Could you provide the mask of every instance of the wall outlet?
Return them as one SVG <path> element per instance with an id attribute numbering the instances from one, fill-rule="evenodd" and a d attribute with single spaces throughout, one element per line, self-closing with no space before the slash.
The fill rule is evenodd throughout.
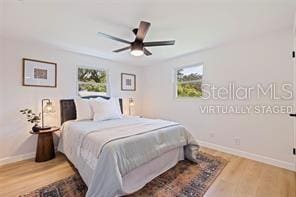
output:
<path id="1" fill-rule="evenodd" d="M 235 145 L 240 145 L 240 138 L 236 137 L 235 139 L 234 137 L 234 141 Z"/>

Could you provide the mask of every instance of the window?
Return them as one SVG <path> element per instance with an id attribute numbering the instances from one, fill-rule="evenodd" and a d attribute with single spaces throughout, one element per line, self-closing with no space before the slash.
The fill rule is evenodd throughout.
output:
<path id="1" fill-rule="evenodd" d="M 78 68 L 78 92 L 79 96 L 83 97 L 88 96 L 94 96 L 101 95 L 106 96 L 108 91 L 106 90 L 108 89 L 107 84 L 107 74 L 105 70 L 101 70 L 92 68 Z"/>
<path id="2" fill-rule="evenodd" d="M 201 97 L 202 95 L 202 88 L 203 66 L 202 64 L 198 64 L 200 65 L 189 66 L 181 68 L 176 70 L 176 93 L 177 98 L 188 97 Z"/>

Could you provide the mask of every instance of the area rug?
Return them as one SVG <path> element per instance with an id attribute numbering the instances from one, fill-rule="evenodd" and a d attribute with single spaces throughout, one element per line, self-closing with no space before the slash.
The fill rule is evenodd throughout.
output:
<path id="1" fill-rule="evenodd" d="M 223 169 L 227 163 L 227 161 L 219 157 L 213 156 L 199 151 L 198 156 L 198 162 L 194 163 L 186 160 L 184 161 L 180 161 L 176 166 L 154 179 L 143 188 L 134 194 L 129 195 L 129 197 L 167 197 L 171 197 L 175 196 L 182 197 L 202 197 Z M 74 175 L 49 185 L 36 190 L 28 194 L 20 195 L 23 197 L 84 197 L 87 191 L 87 187 L 80 177 L 78 173 Z"/>

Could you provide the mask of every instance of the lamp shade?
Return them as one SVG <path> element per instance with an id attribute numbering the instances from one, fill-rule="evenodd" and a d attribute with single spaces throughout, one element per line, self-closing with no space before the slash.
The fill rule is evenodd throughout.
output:
<path id="1" fill-rule="evenodd" d="M 134 102 L 133 98 L 129 98 L 129 106 L 134 106 Z"/>
<path id="2" fill-rule="evenodd" d="M 50 101 L 46 103 L 46 106 L 45 104 L 43 111 L 44 109 L 44 113 L 54 113 L 55 111 L 53 103 Z"/>

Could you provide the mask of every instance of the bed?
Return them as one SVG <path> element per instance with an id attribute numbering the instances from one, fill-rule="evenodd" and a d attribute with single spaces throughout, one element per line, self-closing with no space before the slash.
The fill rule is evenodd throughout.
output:
<path id="1" fill-rule="evenodd" d="M 95 122 L 90 120 L 82 121 L 75 121 L 76 117 L 76 113 L 74 99 L 60 100 L 61 108 L 61 114 L 62 130 L 58 150 L 65 154 L 79 172 L 82 178 L 88 187 L 87 196 L 96 197 L 105 197 L 123 196 L 137 191 L 143 187 L 154 178 L 176 165 L 181 160 L 186 158 L 194 161 L 198 145 L 188 131 L 181 125 L 177 123 L 169 121 L 134 117 L 125 117 L 118 119 Z M 120 107 L 122 113 L 122 100 L 119 98 Z M 109 99 L 109 97 L 101 97 L 105 99 Z"/>

